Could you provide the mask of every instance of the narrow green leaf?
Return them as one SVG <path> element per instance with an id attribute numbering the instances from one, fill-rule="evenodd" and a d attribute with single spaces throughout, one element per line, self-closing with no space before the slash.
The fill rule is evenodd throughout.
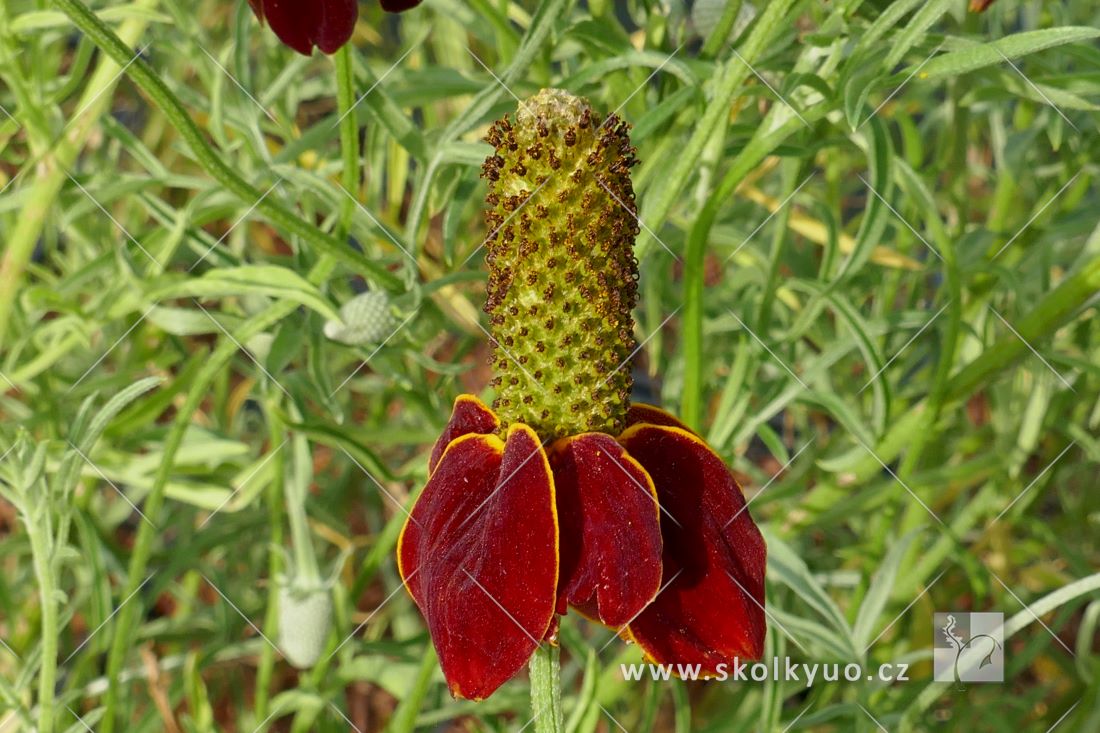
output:
<path id="1" fill-rule="evenodd" d="M 329 320 L 340 321 L 339 311 L 321 294 L 319 289 L 292 270 L 280 266 L 266 265 L 250 265 L 212 270 L 202 277 L 173 282 L 155 287 L 147 294 L 150 299 L 157 301 L 180 297 L 219 298 L 256 294 L 296 302 L 314 310 Z"/>
<path id="2" fill-rule="evenodd" d="M 873 634 L 878 620 L 886 606 L 894 586 L 901 561 L 913 541 L 921 530 L 919 528 L 911 531 L 893 544 L 890 550 L 876 571 L 867 592 L 862 601 L 853 628 L 853 638 L 861 650 L 871 643 Z"/>
<path id="3" fill-rule="evenodd" d="M 46 29 L 67 27 L 71 25 L 68 17 L 61 11 L 43 10 L 23 13 L 19 15 L 10 22 L 9 30 L 13 33 L 24 33 Z M 97 13 L 103 21 L 115 22 L 136 19 L 151 23 L 171 23 L 171 17 L 136 4 L 126 4 L 105 8 Z"/>
<path id="4" fill-rule="evenodd" d="M 843 642 L 841 648 L 847 652 L 846 658 L 853 659 L 858 658 L 859 654 L 854 645 L 851 630 L 837 605 L 811 573 L 805 562 L 800 558 L 794 549 L 765 527 L 764 532 L 769 551 L 768 564 L 769 573 L 793 591 L 829 624 Z"/>
<path id="5" fill-rule="evenodd" d="M 1094 39 L 1100 36 L 1100 30 L 1086 27 L 1063 27 L 1023 32 L 1002 38 L 992 42 L 979 44 L 967 39 L 956 39 L 956 43 L 966 47 L 943 54 L 928 62 L 918 74 L 919 78 L 932 80 L 961 74 L 1026 56 L 1045 49 L 1065 44 Z"/>

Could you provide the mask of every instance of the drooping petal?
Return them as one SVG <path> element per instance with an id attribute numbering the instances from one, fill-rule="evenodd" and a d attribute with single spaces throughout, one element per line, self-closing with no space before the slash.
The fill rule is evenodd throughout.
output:
<path id="1" fill-rule="evenodd" d="M 282 42 L 303 55 L 311 55 L 315 45 L 327 54 L 332 54 L 350 40 L 358 15 L 357 0 L 249 0 L 251 7 L 261 22 L 267 22 Z"/>
<path id="2" fill-rule="evenodd" d="M 764 609 L 765 542 L 747 510 L 743 494 L 723 460 L 696 435 L 679 428 L 640 423 L 626 430 L 618 439 L 652 476 L 663 511 L 661 520 L 664 543 L 664 588 L 653 602 L 629 625 L 629 633 L 649 658 L 661 663 L 701 664 L 703 669 L 715 673 L 717 664 L 738 658 L 755 659 L 762 654 L 766 628 Z"/>
<path id="3" fill-rule="evenodd" d="M 523 667 L 546 632 L 554 615 L 558 569 L 558 533 L 553 477 L 545 454 L 534 432 L 523 424 L 512 424 L 505 443 L 493 435 L 470 434 L 451 441 L 409 515 L 398 544 L 398 563 L 402 578 L 425 619 L 453 696 L 483 700 Z"/>
<path id="4" fill-rule="evenodd" d="M 381 0 L 381 5 L 384 11 L 391 13 L 399 13 L 416 7 L 420 4 L 421 0 Z"/>
<path id="5" fill-rule="evenodd" d="M 628 623 L 654 598 L 661 583 L 661 535 L 656 491 L 648 474 L 611 436 L 601 433 L 586 433 L 560 440 L 550 449 L 550 461 L 554 474 L 560 528 L 561 568 L 559 583 L 559 613 L 564 613 L 566 602 L 589 617 L 616 628 Z"/>
<path id="6" fill-rule="evenodd" d="M 655 406 L 643 403 L 631 403 L 626 419 L 626 426 L 630 427 L 636 424 L 648 424 L 675 427 L 693 433 L 691 429 L 672 414 Z"/>
<path id="7" fill-rule="evenodd" d="M 433 447 L 429 462 L 429 474 L 433 471 L 450 442 L 461 436 L 473 433 L 488 434 L 493 433 L 500 427 L 500 421 L 490 408 L 474 395 L 462 394 L 456 398 L 450 420 Z"/>

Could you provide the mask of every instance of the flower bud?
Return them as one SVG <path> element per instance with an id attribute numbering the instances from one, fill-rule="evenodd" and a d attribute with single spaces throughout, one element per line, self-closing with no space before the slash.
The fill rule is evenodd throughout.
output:
<path id="1" fill-rule="evenodd" d="M 386 293 L 381 291 L 368 291 L 356 296 L 344 304 L 340 310 L 341 321 L 327 321 L 324 327 L 324 335 L 333 340 L 350 345 L 360 345 L 380 342 L 389 336 L 395 326 L 395 319 L 391 312 L 389 299 Z"/>
<path id="2" fill-rule="evenodd" d="M 332 604 L 330 588 L 320 584 L 307 586 L 292 581 L 280 589 L 279 608 L 278 647 L 291 665 L 299 669 L 310 669 L 320 659 L 332 622 Z"/>

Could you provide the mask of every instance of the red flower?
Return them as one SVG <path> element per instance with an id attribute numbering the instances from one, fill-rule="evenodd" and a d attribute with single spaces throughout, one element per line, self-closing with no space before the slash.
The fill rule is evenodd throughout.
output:
<path id="1" fill-rule="evenodd" d="M 302 54 L 311 55 L 314 46 L 331 55 L 351 38 L 358 15 L 357 0 L 249 0 L 252 9 L 261 23 L 267 22 L 283 43 Z M 382 0 L 381 5 L 385 11 L 395 13 L 410 9 L 418 5 L 421 0 Z"/>
<path id="2" fill-rule="evenodd" d="M 761 655 L 765 636 L 764 601 L 765 544 L 726 465 L 699 436 L 659 408 L 630 404 L 638 265 L 632 249 L 638 230 L 630 172 L 635 160 L 626 124 L 613 115 L 604 121 L 585 101 L 561 90 L 545 90 L 521 104 L 515 120 L 498 120 L 486 138 L 495 148 L 481 171 L 488 182 L 487 303 L 493 348 L 493 410 L 471 395 L 461 395 L 430 457 L 428 480 L 403 529 L 398 548 L 399 569 L 406 586 L 424 615 L 452 694 L 478 700 L 490 695 L 521 668 L 541 642 L 556 635 L 556 616 L 571 607 L 636 642 L 649 660 L 696 665 L 713 674 L 720 663 Z"/>
<path id="3" fill-rule="evenodd" d="M 671 415 L 652 406 L 631 405 L 621 435 L 590 432 L 558 439 L 545 450 L 533 429 L 522 423 L 511 424 L 503 441 L 495 434 L 501 423 L 493 411 L 471 394 L 458 397 L 450 421 L 431 453 L 429 479 L 407 520 L 398 545 L 398 562 L 403 581 L 425 617 L 452 694 L 470 699 L 485 699 L 522 667 L 542 640 L 556 632 L 555 615 L 570 606 L 636 642 L 648 659 L 660 663 L 699 664 L 704 672 L 716 672 L 717 664 L 761 656 L 765 636 L 764 599 L 765 544 L 726 465 L 699 437 Z"/>

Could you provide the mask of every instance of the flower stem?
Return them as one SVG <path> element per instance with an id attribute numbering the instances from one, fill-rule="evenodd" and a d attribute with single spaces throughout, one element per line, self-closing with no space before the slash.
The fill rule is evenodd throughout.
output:
<path id="1" fill-rule="evenodd" d="M 336 237 L 344 241 L 349 235 L 353 216 L 357 207 L 361 164 L 358 118 L 354 112 L 356 101 L 354 86 L 353 47 L 350 43 L 340 48 L 333 58 L 336 81 L 337 112 L 339 117 L 342 165 L 341 185 L 350 196 L 344 196 L 335 231 Z M 296 555 L 307 549 L 312 558 L 313 550 L 304 521 L 296 530 L 297 519 L 293 510 L 287 510 Z M 333 658 L 334 650 L 329 650 L 315 665 L 312 670 L 301 678 L 303 686 L 315 686 L 317 681 L 323 679 Z M 292 731 L 308 730 L 313 721 L 307 710 L 299 710 L 290 726 Z M 316 568 L 316 560 L 305 560 L 299 555 L 296 564 L 301 568 L 303 562 L 310 562 Z M 304 520 L 304 504 L 299 515 Z"/>
<path id="2" fill-rule="evenodd" d="M 39 590 L 41 607 L 41 664 L 39 672 L 38 715 L 37 730 L 41 733 L 52 733 L 54 721 L 56 676 L 58 649 L 58 616 L 56 584 L 53 568 L 51 547 L 52 543 L 48 533 L 48 520 L 38 523 L 27 520 L 28 532 Z"/>
<path id="3" fill-rule="evenodd" d="M 249 204 L 260 201 L 257 207 L 275 226 L 312 244 L 325 254 L 312 269 L 308 279 L 315 284 L 321 283 L 332 274 L 336 261 L 343 261 L 370 275 L 386 288 L 400 288 L 400 281 L 380 266 L 363 258 L 334 236 L 328 235 L 260 193 L 228 166 L 209 144 L 182 104 L 142 58 L 131 61 L 133 54 L 129 46 L 79 0 L 55 0 L 58 7 L 107 55 L 126 68 L 127 74 L 155 103 L 189 146 L 198 160 L 213 178 Z M 296 310 L 295 303 L 280 301 L 252 317 L 240 327 L 234 338 L 221 342 L 193 384 L 165 439 L 162 460 L 143 511 L 154 523 L 161 511 L 171 470 L 192 416 L 205 396 L 207 387 L 219 371 L 238 351 L 237 344 L 271 327 Z M 101 732 L 110 733 L 116 728 L 119 710 L 119 678 L 130 646 L 131 634 L 139 604 L 135 602 L 122 607 L 107 660 L 107 677 L 110 682 L 105 697 Z M 129 565 L 126 592 L 132 594 L 146 574 L 155 538 L 151 523 L 147 522 L 140 525 Z"/>
<path id="4" fill-rule="evenodd" d="M 336 235 L 337 239 L 344 239 L 348 236 L 358 197 L 360 172 L 359 123 L 355 113 L 354 74 L 352 56 L 352 47 L 350 43 L 338 50 L 334 57 L 337 85 L 337 108 L 339 119 L 342 161 L 343 165 L 341 183 L 350 197 L 343 198 Z"/>
<path id="5" fill-rule="evenodd" d="M 560 670 L 560 647 L 548 643 L 540 645 L 532 657 L 529 664 L 534 733 L 561 733 L 564 729 L 564 722 L 561 695 Z"/>
<path id="6" fill-rule="evenodd" d="M 686 424 L 699 429 L 703 420 L 704 346 L 703 332 L 705 259 L 708 251 L 709 233 L 715 219 L 751 166 L 745 165 L 727 172 L 717 189 L 697 215 L 689 234 L 684 259 L 683 349 L 685 366 L 680 415 Z M 731 56 L 724 69 L 715 76 L 718 81 L 714 94 L 714 102 L 703 116 L 667 180 L 683 182 L 697 166 L 697 162 L 707 143 L 717 132 L 720 125 L 727 124 L 729 102 L 750 74 L 751 65 L 786 28 L 786 19 L 793 0 L 778 0 L 767 5 L 735 57 Z M 662 221 L 670 210 L 676 191 L 663 185 L 647 202 L 647 208 L 640 217 L 647 222 Z M 648 227 L 639 238 L 638 255 L 642 259 L 652 243 Z M 743 150 L 737 159 L 746 164 L 750 159 Z M 756 149 L 747 152 L 758 154 Z"/>
<path id="7" fill-rule="evenodd" d="M 176 414 L 163 445 L 161 461 L 142 510 L 148 520 L 140 524 L 130 559 L 124 598 L 134 594 L 145 576 L 152 553 L 156 528 L 164 503 L 166 489 L 174 464 L 192 417 L 208 394 L 208 388 L 217 375 L 239 351 L 239 344 L 272 327 L 297 309 L 297 304 L 290 301 L 278 301 L 245 321 L 232 336 L 222 340 L 196 376 L 184 403 Z M 126 657 L 131 648 L 131 636 L 140 602 L 135 600 L 122 606 L 117 616 L 116 626 L 107 661 L 107 678 L 109 683 L 104 702 L 105 711 L 98 730 L 102 733 L 114 733 L 119 704 L 119 682 Z M 335 260 L 326 255 L 319 259 L 306 278 L 315 285 L 329 278 L 335 266 Z"/>
<path id="8" fill-rule="evenodd" d="M 429 644 L 414 678 L 411 682 L 408 689 L 395 710 L 386 729 L 386 733 L 413 733 L 416 728 L 416 719 L 425 698 L 431 688 L 432 678 L 438 666 L 438 658 L 433 647 Z"/>
<path id="9" fill-rule="evenodd" d="M 290 479 L 284 481 L 285 509 L 289 523 L 294 561 L 293 576 L 298 579 L 312 586 L 320 583 L 321 576 L 310 533 L 306 508 L 312 465 L 308 441 L 303 435 L 295 434 L 291 439 L 293 455 L 293 467 Z M 295 419 L 301 419 L 295 410 L 293 414 Z"/>
<path id="10" fill-rule="evenodd" d="M 265 501 L 267 505 L 271 547 L 268 560 L 268 585 L 267 608 L 264 621 L 265 633 L 271 636 L 277 630 L 279 607 L 279 584 L 273 581 L 284 571 L 283 555 L 281 549 L 284 540 L 282 490 L 285 478 L 285 462 L 283 454 L 279 449 L 272 459 L 273 467 L 273 476 L 265 491 Z M 265 644 L 262 649 L 258 666 L 255 685 L 254 720 L 266 720 L 268 716 L 276 650 L 271 645 Z M 276 416 L 278 409 L 277 401 L 272 398 L 267 401 L 265 407 L 269 431 L 268 441 L 272 451 L 281 445 L 286 437 L 284 425 Z"/>

